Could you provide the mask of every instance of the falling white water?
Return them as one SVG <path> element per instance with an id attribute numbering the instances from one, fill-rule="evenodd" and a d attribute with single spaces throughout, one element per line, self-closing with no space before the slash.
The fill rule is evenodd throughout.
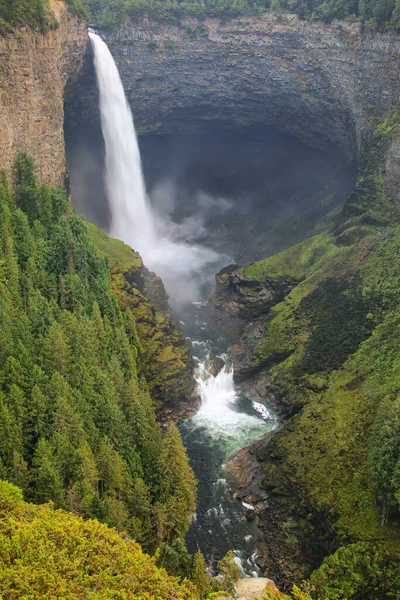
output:
<path id="1" fill-rule="evenodd" d="M 138 144 L 131 111 L 126 99 L 122 83 L 117 67 L 107 46 L 100 36 L 89 30 L 89 35 L 94 53 L 94 60 L 99 91 L 101 126 L 105 142 L 106 154 L 106 187 L 112 215 L 112 226 L 111 233 L 127 242 L 134 240 L 138 248 L 147 245 L 156 244 L 156 234 L 153 216 L 148 207 Z"/>
<path id="2" fill-rule="evenodd" d="M 163 228 L 153 212 L 146 193 L 139 148 L 131 110 L 127 101 L 118 69 L 106 44 L 94 31 L 88 30 L 94 54 L 94 61 L 99 91 L 101 125 L 105 144 L 106 158 L 105 156 L 106 170 L 105 181 L 111 216 L 111 226 L 110 235 L 120 239 L 140 252 L 146 265 L 161 275 L 168 290 L 173 293 L 177 291 L 177 285 L 182 296 L 185 292 L 189 299 L 193 299 L 192 287 L 195 282 L 190 280 L 190 275 L 208 263 L 217 262 L 218 256 L 210 250 L 177 243 L 160 233 Z"/>
<path id="3" fill-rule="evenodd" d="M 233 452 L 265 431 L 265 421 L 256 414 L 247 414 L 241 410 L 238 404 L 239 398 L 234 388 L 233 375 L 233 368 L 227 366 L 218 373 L 215 377 L 207 371 L 204 364 L 200 364 L 198 368 L 197 381 L 202 404 L 199 410 L 193 418 L 193 424 L 206 427 L 210 434 L 218 437 L 225 446 L 227 451 L 226 458 Z M 269 413 L 265 408 L 264 419 L 268 419 Z M 253 404 L 253 410 L 258 410 Z"/>

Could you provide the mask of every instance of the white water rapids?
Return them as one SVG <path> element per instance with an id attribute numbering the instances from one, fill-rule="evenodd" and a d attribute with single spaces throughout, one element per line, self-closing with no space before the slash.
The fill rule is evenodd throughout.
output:
<path id="1" fill-rule="evenodd" d="M 99 93 L 101 124 L 105 145 L 105 182 L 111 216 L 111 236 L 122 240 L 140 253 L 146 265 L 161 276 L 169 293 L 175 297 L 178 287 L 182 302 L 194 295 L 195 281 L 194 274 L 206 264 L 216 262 L 220 257 L 211 250 L 179 243 L 167 237 L 150 204 L 146 191 L 139 148 L 132 113 L 126 97 L 118 69 L 106 43 L 94 31 L 88 30 L 94 54 L 94 60 Z"/>
<path id="2" fill-rule="evenodd" d="M 242 413 L 238 406 L 239 397 L 234 388 L 233 367 L 226 366 L 215 377 L 206 370 L 205 363 L 201 362 L 198 367 L 197 374 L 197 381 L 202 404 L 199 410 L 193 418 L 193 423 L 199 426 L 206 426 L 211 434 L 225 441 L 226 448 L 228 455 L 247 443 L 258 435 L 265 432 L 265 423 L 261 420 L 260 415 L 267 420 L 270 416 L 269 411 L 260 403 L 252 402 L 253 414 Z"/>
<path id="3" fill-rule="evenodd" d="M 203 302 L 195 302 L 196 281 L 208 276 L 206 266 L 222 259 L 211 250 L 178 243 L 171 233 L 166 234 L 167 226 L 152 208 L 146 193 L 139 148 L 133 120 L 117 67 L 105 42 L 94 31 L 89 31 L 93 52 L 99 92 L 101 123 L 105 146 L 105 182 L 111 216 L 110 235 L 122 240 L 141 254 L 145 264 L 161 276 L 168 292 L 184 305 L 191 301 L 185 328 L 193 344 L 199 350 L 197 379 L 202 402 L 200 410 L 191 418 L 184 421 L 179 427 L 199 484 L 197 513 L 188 535 L 188 544 L 193 553 L 199 546 L 212 565 L 230 549 L 234 548 L 248 574 L 257 574 L 253 538 L 257 535 L 245 518 L 246 507 L 232 498 L 229 487 L 229 473 L 224 473 L 224 464 L 233 453 L 273 427 L 274 419 L 262 405 L 245 401 L 234 391 L 233 370 L 227 366 L 214 377 L 206 369 L 207 359 L 216 349 L 208 338 L 212 336 L 206 317 L 198 316 Z M 203 334 L 207 336 L 202 341 L 192 341 Z M 172 231 L 176 234 L 180 225 L 174 224 Z"/>

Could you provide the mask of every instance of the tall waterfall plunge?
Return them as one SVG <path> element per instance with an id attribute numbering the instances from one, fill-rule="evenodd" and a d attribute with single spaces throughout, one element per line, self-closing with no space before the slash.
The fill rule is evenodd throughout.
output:
<path id="1" fill-rule="evenodd" d="M 234 452 L 274 426 L 274 418 L 262 405 L 246 402 L 236 394 L 233 381 L 233 371 L 227 367 L 214 377 L 206 368 L 207 360 L 217 349 L 210 340 L 210 327 L 202 312 L 204 303 L 196 301 L 183 307 L 186 333 L 196 349 L 197 377 L 203 407 L 191 418 L 184 420 L 180 427 L 199 485 L 197 512 L 189 533 L 189 545 L 194 553 L 199 546 L 209 562 L 213 565 L 233 547 L 249 575 L 257 572 L 254 562 L 256 533 L 245 519 L 246 507 L 233 499 L 230 492 L 229 475 L 222 466 Z M 106 45 L 98 35 L 90 31 L 90 39 L 93 47 L 100 99 L 101 122 L 106 152 L 106 188 L 112 220 L 110 233 L 140 252 L 146 264 L 160 275 L 173 299 L 192 300 L 196 278 L 211 283 L 215 265 L 207 269 L 207 263 L 220 262 L 221 267 L 230 260 L 225 257 L 220 257 L 209 250 L 178 243 L 177 239 L 186 239 L 179 232 L 179 225 L 163 220 L 152 208 L 147 196 L 142 172 L 140 154 L 131 112 L 125 96 L 118 70 Z"/>
<path id="2" fill-rule="evenodd" d="M 111 216 L 111 224 L 110 235 L 122 240 L 140 253 L 146 265 L 162 277 L 168 292 L 177 300 L 177 291 L 181 301 L 192 300 L 195 292 L 196 285 L 194 274 L 206 264 L 217 262 L 219 256 L 210 250 L 178 243 L 165 234 L 163 225 L 153 211 L 147 196 L 143 175 L 139 148 L 131 110 L 127 101 L 117 66 L 105 42 L 95 32 L 88 30 L 94 54 L 94 61 L 99 91 L 101 124 L 105 144 L 106 164 L 105 181 Z"/>

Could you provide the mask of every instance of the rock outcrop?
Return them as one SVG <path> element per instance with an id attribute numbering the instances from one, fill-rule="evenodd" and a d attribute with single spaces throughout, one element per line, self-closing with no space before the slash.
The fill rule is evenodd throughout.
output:
<path id="1" fill-rule="evenodd" d="M 271 125 L 317 147 L 332 144 L 340 148 L 350 161 L 358 158 L 369 136 L 371 120 L 388 118 L 397 107 L 400 91 L 399 36 L 394 33 L 375 33 L 365 30 L 359 21 L 335 21 L 329 24 L 303 21 L 293 16 L 278 16 L 268 13 L 257 17 L 243 17 L 224 21 L 210 18 L 202 22 L 187 18 L 180 26 L 143 19 L 134 22 L 128 20 L 116 29 L 104 34 L 118 65 L 127 95 L 134 111 L 136 125 L 140 133 L 154 133 L 203 129 L 213 120 L 223 121 L 228 128 L 237 125 Z M 72 119 L 80 112 L 84 122 L 96 122 L 95 80 L 89 54 L 78 87 L 70 91 L 67 104 Z M 400 172 L 399 143 L 396 135 L 387 153 L 386 180 L 396 195 Z"/>
<path id="2" fill-rule="evenodd" d="M 241 319 L 245 321 L 253 320 L 266 314 L 274 305 L 282 301 L 285 296 L 299 283 L 299 280 L 293 277 L 277 277 L 275 278 L 267 277 L 261 280 L 255 278 L 247 277 L 244 273 L 237 269 L 237 265 L 233 265 L 220 271 L 216 277 L 216 285 L 212 292 L 212 299 L 215 306 L 226 312 L 229 316 Z"/>
<path id="3" fill-rule="evenodd" d="M 247 578 L 245 579 L 240 579 L 236 584 L 236 596 L 237 600 L 256 600 L 269 590 L 276 593 L 278 598 L 280 594 L 278 589 L 272 580 L 265 578 Z M 234 600 L 234 598 L 230 596 L 218 596 L 215 600 Z"/>
<path id="4" fill-rule="evenodd" d="M 14 34 L 0 38 L 0 169 L 9 169 L 18 153 L 25 152 L 34 158 L 38 168 L 37 173 L 39 181 L 50 185 L 63 185 L 67 174 L 63 125 L 64 109 L 64 89 L 67 81 L 77 78 L 85 51 L 87 40 L 86 23 L 68 13 L 65 4 L 60 0 L 53 0 L 52 5 L 59 24 L 58 28 L 43 34 L 26 29 L 21 29 Z"/>

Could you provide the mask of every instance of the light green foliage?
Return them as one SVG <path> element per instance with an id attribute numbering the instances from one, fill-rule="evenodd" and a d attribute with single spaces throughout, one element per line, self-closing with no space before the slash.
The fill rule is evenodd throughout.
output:
<path id="1" fill-rule="evenodd" d="M 329 232 L 325 232 L 306 240 L 284 251 L 265 259 L 249 265 L 240 270 L 247 278 L 261 281 L 268 277 L 287 276 L 303 279 L 319 269 L 329 262 L 335 255 L 341 252 L 340 248 L 334 244 L 334 238 Z"/>
<path id="2" fill-rule="evenodd" d="M 161 468 L 162 472 L 161 497 L 165 503 L 161 510 L 163 533 L 162 537 L 169 541 L 175 537 L 182 537 L 186 534 L 188 527 L 187 516 L 193 514 L 195 510 L 195 497 L 196 482 L 191 467 L 177 427 L 172 422 L 163 441 L 161 456 Z"/>
<path id="3" fill-rule="evenodd" d="M 154 560 L 144 554 L 137 543 L 96 521 L 90 520 L 86 521 L 74 515 L 54 508 L 51 504 L 39 506 L 25 503 L 18 488 L 5 482 L 0 482 L 0 598 L 29 598 L 75 600 L 88 597 L 100 600 L 129 598 L 133 600 L 170 600 L 177 597 L 186 600 L 195 597 L 190 582 L 179 583 L 177 579 L 168 576 L 165 570 L 157 568 Z"/>
<path id="4" fill-rule="evenodd" d="M 136 316 L 151 315 L 151 333 L 155 337 L 163 338 L 151 306 L 142 294 L 139 314 L 135 305 L 119 308 L 104 255 L 99 256 L 91 241 L 94 236 L 105 247 L 104 234 L 97 233 L 73 212 L 62 191 L 36 184 L 33 161 L 21 154 L 17 159 L 14 171 L 15 184 L 12 191 L 8 189 L 5 175 L 0 176 L 0 447 L 1 475 L 23 487 L 26 498 L 41 503 L 49 500 L 84 517 L 95 517 L 138 538 L 151 551 L 165 540 L 169 542 L 185 534 L 194 508 L 195 482 L 179 435 L 168 434 L 164 440 L 156 417 L 140 358 L 143 348 L 136 324 Z M 127 246 L 118 244 L 130 273 L 141 261 Z M 157 526 L 158 514 L 168 514 L 168 525 L 161 531 Z M 165 462 L 178 458 L 177 464 L 171 468 Z M 112 240 L 109 248 L 116 247 Z"/>
<path id="5" fill-rule="evenodd" d="M 231 594 L 235 594 L 235 586 L 236 582 L 240 579 L 241 575 L 240 569 L 235 560 L 235 553 L 231 550 L 225 555 L 225 557 L 219 561 L 217 565 L 217 569 L 221 578 L 221 584 L 222 588 Z"/>
<path id="6" fill-rule="evenodd" d="M 360 542 L 341 547 L 332 555 L 326 558 L 321 567 L 314 572 L 310 579 L 313 598 L 322 598 L 332 600 L 336 600 L 371 597 L 375 600 L 393 598 L 397 598 L 400 587 L 400 570 L 397 558 L 393 560 L 385 547 L 372 544 Z"/>
<path id="7" fill-rule="evenodd" d="M 204 556 L 199 549 L 195 554 L 193 559 L 192 576 L 191 578 L 196 588 L 197 592 L 198 600 L 203 600 L 211 589 L 211 585 L 210 578 L 205 571 L 205 563 Z"/>
<path id="8" fill-rule="evenodd" d="M 44 33 L 50 29 L 58 28 L 58 23 L 51 12 L 49 0 L 0 0 L 0 36 L 12 32 L 15 27 L 26 26 Z M 71 13 L 77 15 L 82 16 L 87 14 L 81 0 L 65 0 L 68 7 Z"/>

